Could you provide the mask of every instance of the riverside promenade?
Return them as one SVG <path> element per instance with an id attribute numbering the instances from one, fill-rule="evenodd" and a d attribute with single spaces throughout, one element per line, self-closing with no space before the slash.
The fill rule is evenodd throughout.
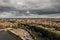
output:
<path id="1" fill-rule="evenodd" d="M 8 30 L 12 33 L 15 34 L 20 37 L 22 38 L 20 39 L 27 40 L 33 40 L 33 39 L 29 33 L 25 30 L 21 29 L 14 29 L 12 30 Z"/>

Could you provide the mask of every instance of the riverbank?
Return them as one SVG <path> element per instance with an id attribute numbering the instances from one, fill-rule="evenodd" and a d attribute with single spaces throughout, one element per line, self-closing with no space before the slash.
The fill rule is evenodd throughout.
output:
<path id="1" fill-rule="evenodd" d="M 11 30 L 8 30 L 9 33 L 14 36 L 14 34 L 17 39 L 18 37 L 18 40 L 20 39 L 23 40 L 21 39 L 26 40 L 33 40 L 29 33 L 25 30 L 21 29 L 15 29 Z"/>

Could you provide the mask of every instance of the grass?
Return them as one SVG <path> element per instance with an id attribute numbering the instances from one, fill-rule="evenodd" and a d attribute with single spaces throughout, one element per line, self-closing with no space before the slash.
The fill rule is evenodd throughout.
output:
<path id="1" fill-rule="evenodd" d="M 44 26 L 40 26 L 39 24 L 39 26 L 34 24 L 23 24 L 19 23 L 18 26 L 18 27 L 27 31 L 28 31 L 34 40 L 60 40 L 60 31 L 52 29 L 53 28 L 55 28 L 51 26 L 51 29 L 48 25 L 48 27 Z"/>
<path id="2" fill-rule="evenodd" d="M 35 30 L 39 30 L 38 29 L 30 26 L 30 27 L 26 25 L 21 25 L 20 23 L 19 27 L 20 25 L 20 28 L 27 30 L 33 38 L 35 40 L 49 40 L 48 38 L 41 36 L 43 35 L 39 32 L 41 31 L 37 31 Z"/>

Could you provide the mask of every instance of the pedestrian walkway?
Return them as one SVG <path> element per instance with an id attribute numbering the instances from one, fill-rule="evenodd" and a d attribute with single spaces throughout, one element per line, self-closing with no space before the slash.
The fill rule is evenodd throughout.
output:
<path id="1" fill-rule="evenodd" d="M 9 31 L 11 31 L 11 32 L 19 36 L 24 40 L 33 40 L 31 36 L 26 30 L 20 29 L 14 29 Z"/>

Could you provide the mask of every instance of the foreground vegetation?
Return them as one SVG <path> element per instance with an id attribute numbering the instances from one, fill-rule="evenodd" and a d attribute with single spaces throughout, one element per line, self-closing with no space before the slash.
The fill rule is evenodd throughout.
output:
<path id="1" fill-rule="evenodd" d="M 35 26 L 31 24 L 26 24 L 20 23 L 19 22 L 18 27 L 24 29 L 30 33 L 34 40 L 60 40 L 60 31 L 54 29 L 54 27 L 51 28 L 42 26 L 43 25 L 35 25 Z"/>
<path id="2" fill-rule="evenodd" d="M 39 28 L 37 26 L 37 28 L 33 26 L 29 26 L 28 24 L 20 24 L 22 23 L 18 24 L 19 28 L 26 29 L 24 30 L 28 31 L 33 38 L 35 40 L 50 40 L 46 37 L 42 35 L 44 34 L 41 33 Z"/>

